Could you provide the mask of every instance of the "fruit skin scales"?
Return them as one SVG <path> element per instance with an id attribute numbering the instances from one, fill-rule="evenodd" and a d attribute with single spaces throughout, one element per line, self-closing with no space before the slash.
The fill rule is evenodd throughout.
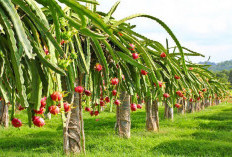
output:
<path id="1" fill-rule="evenodd" d="M 121 104 L 120 100 L 115 100 L 114 104 L 118 106 Z"/>
<path id="2" fill-rule="evenodd" d="M 41 100 L 41 107 L 45 107 L 46 105 L 46 103 L 47 97 L 43 97 Z"/>
<path id="3" fill-rule="evenodd" d="M 61 100 L 63 96 L 60 92 L 57 91 L 52 94 L 50 95 L 52 96 L 50 96 L 53 101 L 60 101 Z"/>
<path id="4" fill-rule="evenodd" d="M 163 85 L 164 84 L 160 81 L 158 81 L 158 82 L 160 89 Z M 156 84 L 154 83 L 155 88 L 156 86 Z"/>
<path id="5" fill-rule="evenodd" d="M 131 103 L 131 111 L 136 111 L 137 109 L 137 105 L 133 103 L 132 105 Z"/>
<path id="6" fill-rule="evenodd" d="M 64 111 L 67 112 L 71 111 L 71 105 L 69 103 L 65 102 L 64 104 L 63 102 L 64 107 Z"/>
<path id="7" fill-rule="evenodd" d="M 113 90 L 112 93 L 113 96 L 116 96 L 117 94 L 117 90 Z"/>
<path id="8" fill-rule="evenodd" d="M 86 96 L 91 96 L 91 92 L 88 90 L 86 90 L 84 91 Z"/>
<path id="9" fill-rule="evenodd" d="M 139 58 L 139 54 L 137 53 L 132 53 L 133 60 L 134 59 L 138 59 Z"/>
<path id="10" fill-rule="evenodd" d="M 183 97 L 184 96 L 182 92 L 183 91 L 176 91 L 176 93 L 179 97 Z"/>
<path id="11" fill-rule="evenodd" d="M 49 112 L 54 115 L 57 115 L 60 111 L 59 107 L 54 105 L 49 107 Z"/>
<path id="12" fill-rule="evenodd" d="M 176 109 L 177 108 L 180 108 L 181 106 L 181 105 L 177 103 L 178 104 L 175 104 Z"/>
<path id="13" fill-rule="evenodd" d="M 89 107 L 85 107 L 85 111 L 89 112 L 90 110 L 90 108 Z"/>
<path id="14" fill-rule="evenodd" d="M 145 70 L 141 70 L 141 74 L 143 75 L 147 75 L 147 72 Z"/>
<path id="15" fill-rule="evenodd" d="M 132 44 L 129 44 L 130 47 L 128 48 L 132 51 L 136 50 L 135 49 L 135 45 L 131 43 Z"/>
<path id="16" fill-rule="evenodd" d="M 168 93 L 164 93 L 163 96 L 165 98 L 169 98 L 170 96 Z"/>
<path id="17" fill-rule="evenodd" d="M 17 119 L 18 118 L 13 118 L 11 122 L 14 127 L 18 128 L 22 126 L 22 124 L 21 120 Z"/>
<path id="18" fill-rule="evenodd" d="M 35 110 L 33 111 L 37 114 L 43 114 L 45 112 L 45 108 L 44 107 L 40 107 L 40 109 L 39 110 Z"/>
<path id="19" fill-rule="evenodd" d="M 95 70 L 100 72 L 103 68 L 101 64 L 97 63 L 95 66 Z"/>
<path id="20" fill-rule="evenodd" d="M 19 104 L 18 110 L 21 111 L 25 109 L 25 108 L 20 105 Z"/>
<path id="21" fill-rule="evenodd" d="M 77 86 L 77 88 L 76 86 L 74 90 L 76 91 L 74 92 L 81 93 L 84 91 L 84 88 L 81 86 Z"/>
<path id="22" fill-rule="evenodd" d="M 177 78 L 177 80 L 180 79 L 180 76 L 176 75 L 174 76 L 176 80 Z"/>
<path id="23" fill-rule="evenodd" d="M 140 109 L 142 109 L 142 105 L 141 104 L 137 104 L 137 108 Z"/>
<path id="24" fill-rule="evenodd" d="M 118 78 L 113 78 L 111 81 L 112 86 L 113 85 L 117 85 L 119 82 Z"/>
<path id="25" fill-rule="evenodd" d="M 33 124 L 38 127 L 41 127 L 45 125 L 45 123 L 44 119 L 38 116 L 34 116 L 33 119 Z"/>
<path id="26" fill-rule="evenodd" d="M 163 51 L 160 56 L 161 58 L 165 58 L 166 56 L 166 55 Z"/>
<path id="27" fill-rule="evenodd" d="M 105 98 L 105 102 L 108 103 L 110 102 L 110 99 L 107 95 Z"/>

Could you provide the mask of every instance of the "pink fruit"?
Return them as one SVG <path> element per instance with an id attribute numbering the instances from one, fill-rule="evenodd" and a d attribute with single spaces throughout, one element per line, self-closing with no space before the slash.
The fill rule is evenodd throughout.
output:
<path id="1" fill-rule="evenodd" d="M 18 118 L 13 118 L 11 122 L 14 127 L 18 128 L 22 126 L 22 124 L 21 120 L 17 119 Z"/>
<path id="2" fill-rule="evenodd" d="M 117 94 L 117 90 L 113 90 L 112 93 L 113 96 L 116 96 Z"/>
<path id="3" fill-rule="evenodd" d="M 134 59 L 138 59 L 139 58 L 139 54 L 137 53 L 132 53 L 133 60 Z"/>
<path id="4" fill-rule="evenodd" d="M 102 108 L 105 104 L 105 103 L 102 99 L 100 102 L 100 106 L 102 106 Z"/>
<path id="5" fill-rule="evenodd" d="M 64 45 L 65 41 L 63 38 L 60 43 L 62 45 Z"/>
<path id="6" fill-rule="evenodd" d="M 41 100 L 41 107 L 45 107 L 46 105 L 46 101 L 47 97 L 43 97 Z"/>
<path id="7" fill-rule="evenodd" d="M 47 56 L 49 54 L 49 50 L 45 47 L 44 46 L 44 51 Z"/>
<path id="8" fill-rule="evenodd" d="M 54 105 L 49 107 L 49 112 L 54 115 L 57 115 L 60 111 L 59 107 Z"/>
<path id="9" fill-rule="evenodd" d="M 136 111 L 137 109 L 137 105 L 133 103 L 132 105 L 131 103 L 131 111 Z"/>
<path id="10" fill-rule="evenodd" d="M 176 75 L 174 76 L 176 80 L 177 78 L 177 80 L 180 79 L 180 76 Z"/>
<path id="11" fill-rule="evenodd" d="M 177 91 L 176 93 L 179 97 L 183 97 L 184 96 L 182 92 L 183 91 Z"/>
<path id="12" fill-rule="evenodd" d="M 81 86 L 77 86 L 77 88 L 76 86 L 74 90 L 76 91 L 74 92 L 81 93 L 84 91 L 84 88 Z"/>
<path id="13" fill-rule="evenodd" d="M 67 112 L 71 111 L 71 105 L 69 103 L 65 102 L 64 104 L 63 102 L 64 107 L 64 111 Z"/>
<path id="14" fill-rule="evenodd" d="M 85 95 L 90 96 L 91 96 L 91 92 L 89 90 L 85 90 Z"/>
<path id="15" fill-rule="evenodd" d="M 175 107 L 178 108 L 181 106 L 181 105 L 177 103 L 176 105 L 175 103 Z"/>
<path id="16" fill-rule="evenodd" d="M 90 110 L 90 108 L 89 107 L 85 107 L 85 111 L 89 112 Z"/>
<path id="17" fill-rule="evenodd" d="M 189 67 L 189 70 L 193 70 L 194 68 L 193 67 Z"/>
<path id="18" fill-rule="evenodd" d="M 90 115 L 93 116 L 94 115 L 94 111 L 90 111 Z"/>
<path id="19" fill-rule="evenodd" d="M 33 124 L 38 127 L 41 127 L 45 125 L 45 122 L 43 118 L 36 116 L 34 116 L 33 119 Z"/>
<path id="20" fill-rule="evenodd" d="M 171 96 L 167 93 L 165 93 L 164 92 L 163 97 L 168 98 Z"/>
<path id="21" fill-rule="evenodd" d="M 141 70 L 141 74 L 143 75 L 147 75 L 147 72 L 145 70 Z"/>
<path id="22" fill-rule="evenodd" d="M 40 109 L 39 110 L 35 110 L 33 111 L 37 114 L 43 114 L 45 112 L 45 108 L 44 107 L 40 107 Z"/>
<path id="23" fill-rule="evenodd" d="M 110 98 L 108 97 L 109 96 L 105 97 L 105 102 L 108 103 L 110 102 Z"/>
<path id="24" fill-rule="evenodd" d="M 166 56 L 166 55 L 163 51 L 160 56 L 161 58 L 165 58 Z"/>
<path id="25" fill-rule="evenodd" d="M 121 36 L 122 36 L 124 35 L 120 32 L 117 33 Z"/>
<path id="26" fill-rule="evenodd" d="M 163 85 L 163 83 L 159 81 L 158 82 L 160 89 Z M 156 83 L 154 83 L 155 88 L 156 87 Z"/>
<path id="27" fill-rule="evenodd" d="M 130 46 L 129 49 L 133 51 L 135 50 L 135 45 L 131 43 L 131 44 L 128 45 Z"/>
<path id="28" fill-rule="evenodd" d="M 114 104 L 118 106 L 121 104 L 120 100 L 115 100 Z"/>
<path id="29" fill-rule="evenodd" d="M 21 110 L 19 111 L 26 109 L 20 105 L 19 104 L 18 110 Z"/>
<path id="30" fill-rule="evenodd" d="M 206 92 L 208 90 L 205 88 L 201 90 L 204 92 Z"/>
<path id="31" fill-rule="evenodd" d="M 63 96 L 62 93 L 61 93 L 57 91 L 52 94 L 50 95 L 52 96 L 50 96 L 53 101 L 60 101 L 61 100 Z"/>
<path id="32" fill-rule="evenodd" d="M 191 102 L 193 102 L 193 99 L 191 98 L 188 100 Z"/>
<path id="33" fill-rule="evenodd" d="M 118 78 L 113 78 L 111 81 L 112 86 L 113 85 L 117 85 L 119 82 Z"/>
<path id="34" fill-rule="evenodd" d="M 101 64 L 97 63 L 95 66 L 95 70 L 97 71 L 101 71 L 103 68 Z"/>
<path id="35" fill-rule="evenodd" d="M 94 114 L 96 116 L 100 115 L 99 114 L 99 111 L 95 111 Z"/>
<path id="36" fill-rule="evenodd" d="M 142 109 L 142 105 L 141 104 L 137 104 L 137 108 L 140 109 Z"/>

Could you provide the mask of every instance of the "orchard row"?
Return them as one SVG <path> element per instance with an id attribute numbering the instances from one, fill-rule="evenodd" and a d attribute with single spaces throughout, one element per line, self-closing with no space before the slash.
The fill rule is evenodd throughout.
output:
<path id="1" fill-rule="evenodd" d="M 36 126 L 41 127 L 45 125 L 45 121 L 41 115 L 60 114 L 63 126 L 64 148 L 64 153 L 74 153 L 85 152 L 85 144 L 84 125 L 82 112 L 83 108 L 93 116 L 97 116 L 104 111 L 104 107 L 109 103 L 110 112 L 116 111 L 116 130 L 121 137 L 130 138 L 130 111 L 135 111 L 145 105 L 147 117 L 146 127 L 150 132 L 158 129 L 158 105 L 161 101 L 165 106 L 165 115 L 167 119 L 173 117 L 173 107 L 184 110 L 186 106 L 193 108 L 193 104 L 198 107 L 200 102 L 206 104 L 214 100 L 217 102 L 227 96 L 226 84 L 220 83 L 212 72 L 208 70 L 206 65 L 194 64 L 185 57 L 198 56 L 204 56 L 200 54 L 182 46 L 172 31 L 164 22 L 157 18 L 146 14 L 138 14 L 117 20 L 112 16 L 118 6 L 118 2 L 106 13 L 96 11 L 98 3 L 94 0 L 81 0 L 85 5 L 73 0 L 57 0 L 67 6 L 63 10 L 55 0 L 9 0 L 0 2 L 0 85 L 0 95 L 3 99 L 0 105 L 0 118 L 7 126 L 8 104 L 11 104 L 12 110 L 10 119 L 14 127 L 21 127 L 22 123 L 15 113 L 16 107 L 20 110 L 27 109 L 28 124 L 31 128 L 32 122 Z M 135 26 L 126 21 L 140 17 L 147 18 L 159 24 L 169 35 L 175 46 L 170 46 L 168 39 L 164 45 L 157 41 L 148 38 L 134 31 Z"/>

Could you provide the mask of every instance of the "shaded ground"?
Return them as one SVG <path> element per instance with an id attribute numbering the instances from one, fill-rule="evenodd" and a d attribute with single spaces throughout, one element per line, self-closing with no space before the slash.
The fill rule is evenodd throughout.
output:
<path id="1" fill-rule="evenodd" d="M 176 114 L 173 122 L 169 121 L 163 119 L 163 108 L 160 106 L 160 133 L 145 132 L 145 114 L 144 109 L 137 112 L 132 113 L 132 135 L 131 139 L 121 139 L 114 133 L 115 113 L 103 113 L 98 117 L 100 120 L 96 122 L 95 117 L 91 117 L 87 114 L 84 115 L 85 119 L 86 143 L 87 156 L 140 156 L 224 156 L 232 156 L 232 104 L 227 104 L 223 103 L 220 105 L 207 108 L 203 111 L 197 113 L 181 115 Z M 11 127 L 7 129 L 0 128 L 0 156 L 62 156 L 62 129 L 60 120 L 60 116 L 53 116 L 51 121 L 46 120 L 46 125 L 42 128 L 28 128 L 26 124 L 19 130 Z M 17 113 L 17 116 L 25 122 L 27 122 L 27 117 L 21 113 Z"/>

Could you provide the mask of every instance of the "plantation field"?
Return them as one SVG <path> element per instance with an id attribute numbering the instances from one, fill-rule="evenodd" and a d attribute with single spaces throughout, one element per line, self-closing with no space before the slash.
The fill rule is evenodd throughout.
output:
<path id="1" fill-rule="evenodd" d="M 179 115 L 175 115 L 173 122 L 169 121 L 163 119 L 163 106 L 160 107 L 160 133 L 153 133 L 145 131 L 145 113 L 144 109 L 131 114 L 132 118 L 131 137 L 130 139 L 121 139 L 114 133 L 115 117 L 115 113 L 103 113 L 97 117 L 91 117 L 86 113 L 84 114 L 86 141 L 86 146 L 87 156 L 148 156 L 221 156 L 232 156 L 232 104 L 226 103 L 225 102 L 217 106 L 206 108 L 204 111 L 191 114 Z M 51 121 L 46 120 L 46 125 L 42 128 L 30 128 L 26 125 L 18 129 L 11 127 L 5 130 L 1 127 L 0 132 L 0 156 L 62 156 L 62 128 L 60 118 L 60 116 L 53 116 Z M 24 122 L 28 121 L 27 120 L 26 114 L 17 113 L 17 116 Z M 99 118 L 99 122 L 95 120 Z"/>

